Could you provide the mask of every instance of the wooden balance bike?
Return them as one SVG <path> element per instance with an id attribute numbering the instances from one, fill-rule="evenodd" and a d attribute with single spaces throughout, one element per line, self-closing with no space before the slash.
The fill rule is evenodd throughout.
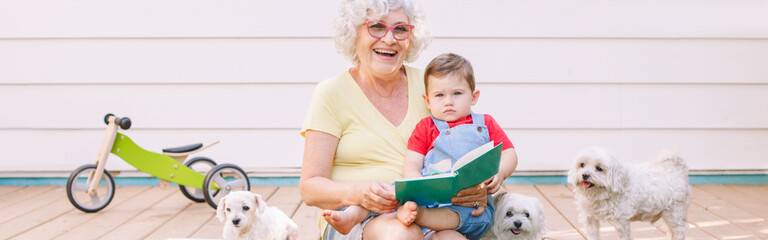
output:
<path id="1" fill-rule="evenodd" d="M 119 118 L 112 114 L 107 114 L 104 119 L 107 127 L 95 164 L 83 165 L 72 172 L 67 180 L 66 190 L 69 201 L 77 208 L 85 212 L 96 212 L 106 207 L 112 200 L 115 190 L 115 184 L 112 175 L 104 169 L 110 152 L 114 154 L 139 170 L 156 177 L 160 179 L 160 185 L 167 185 L 171 182 L 178 184 L 183 195 L 195 202 L 206 202 L 215 209 L 220 199 L 233 191 L 250 191 L 250 183 L 246 173 L 239 167 L 233 164 L 217 164 L 211 159 L 204 157 L 196 157 L 185 161 L 188 156 L 201 151 L 219 142 L 204 144 L 199 143 L 180 147 L 163 149 L 162 154 L 144 150 L 137 145 L 127 136 L 118 132 L 118 127 L 127 130 L 131 125 L 131 120 L 127 117 Z M 211 169 L 206 172 L 204 168 Z"/>

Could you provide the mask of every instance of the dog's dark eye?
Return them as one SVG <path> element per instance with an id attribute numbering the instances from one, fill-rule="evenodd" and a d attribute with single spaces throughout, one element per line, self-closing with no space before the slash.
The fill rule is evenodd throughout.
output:
<path id="1" fill-rule="evenodd" d="M 526 218 L 530 218 L 530 214 L 529 213 L 525 213 Z"/>
<path id="2" fill-rule="evenodd" d="M 580 167 L 584 168 L 583 167 L 586 165 L 584 163 L 580 163 Z"/>
<path id="3" fill-rule="evenodd" d="M 513 215 L 513 213 L 508 211 L 507 213 L 506 211 L 506 216 L 508 217 L 512 217 Z"/>
<path id="4" fill-rule="evenodd" d="M 226 208 L 227 213 L 228 212 L 231 212 L 230 208 Z"/>
<path id="5" fill-rule="evenodd" d="M 599 172 L 602 172 L 603 170 L 603 168 L 602 168 L 598 166 L 597 168 L 596 166 L 596 170 Z"/>
<path id="6" fill-rule="evenodd" d="M 248 211 L 250 208 L 247 206 L 243 206 L 243 210 L 246 211 Z"/>

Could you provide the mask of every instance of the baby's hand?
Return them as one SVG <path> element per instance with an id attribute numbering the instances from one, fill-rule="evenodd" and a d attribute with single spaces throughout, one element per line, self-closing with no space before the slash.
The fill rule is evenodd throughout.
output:
<path id="1" fill-rule="evenodd" d="M 495 193 L 501 189 L 502 183 L 501 176 L 498 174 L 493 177 L 485 182 L 487 192 L 489 193 L 487 194 L 491 194 Z"/>

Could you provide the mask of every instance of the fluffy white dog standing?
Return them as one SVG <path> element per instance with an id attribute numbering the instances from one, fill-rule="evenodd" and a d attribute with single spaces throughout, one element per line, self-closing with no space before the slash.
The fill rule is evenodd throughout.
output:
<path id="1" fill-rule="evenodd" d="M 217 209 L 217 216 L 219 220 L 225 224 L 223 231 L 223 239 L 276 240 L 297 239 L 298 227 L 292 220 L 276 207 L 268 207 L 260 195 L 245 191 L 235 191 L 220 199 Z"/>
<path id="2" fill-rule="evenodd" d="M 541 202 L 536 198 L 523 195 L 504 192 L 500 192 L 493 196 L 495 207 L 494 219 L 491 227 L 481 240 L 510 239 L 540 240 L 547 231 L 543 209 Z"/>
<path id="3" fill-rule="evenodd" d="M 599 230 L 600 220 L 612 221 L 615 225 L 621 239 L 631 239 L 630 230 L 630 221 L 647 221 L 654 223 L 660 218 L 664 219 L 670 229 L 672 239 L 684 239 L 687 229 L 687 211 L 690 201 L 690 186 L 688 182 L 688 169 L 683 159 L 672 153 L 663 153 L 658 160 L 639 164 L 632 164 L 620 162 L 603 149 L 598 147 L 590 147 L 583 150 L 568 173 L 568 181 L 573 187 L 577 209 L 579 213 L 580 221 L 585 225 L 589 239 L 600 239 Z"/>

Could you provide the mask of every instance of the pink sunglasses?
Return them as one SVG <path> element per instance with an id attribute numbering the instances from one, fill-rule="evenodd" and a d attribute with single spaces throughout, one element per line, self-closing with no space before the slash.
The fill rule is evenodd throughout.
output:
<path id="1" fill-rule="evenodd" d="M 389 26 L 384 23 L 377 21 L 370 21 L 365 21 L 369 35 L 372 37 L 379 39 L 383 37 L 390 31 L 392 32 L 393 36 L 396 40 L 401 41 L 405 40 L 409 38 L 414 27 L 413 25 L 407 24 L 398 24 L 393 26 Z"/>

